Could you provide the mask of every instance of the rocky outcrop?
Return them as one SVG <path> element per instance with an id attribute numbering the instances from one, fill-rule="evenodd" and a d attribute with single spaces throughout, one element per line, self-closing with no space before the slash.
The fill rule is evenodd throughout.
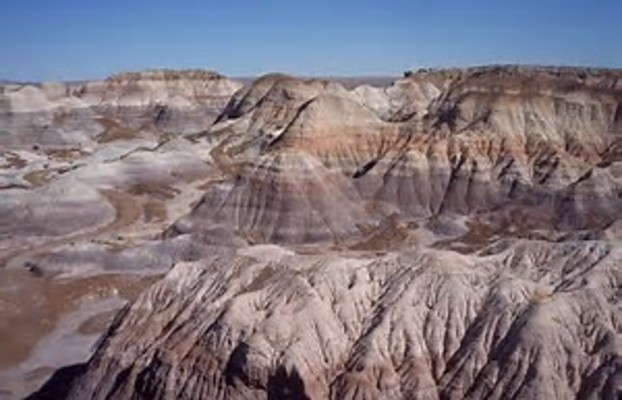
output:
<path id="1" fill-rule="evenodd" d="M 420 249 L 392 254 L 375 259 L 346 257 L 335 254 L 302 257 L 277 247 L 253 247 L 233 257 L 222 255 L 190 264 L 180 264 L 120 316 L 89 365 L 90 370 L 74 384 L 71 398 L 212 398 L 306 398 L 310 399 L 417 398 L 614 398 L 620 387 L 617 375 L 620 361 L 618 330 L 621 322 L 616 291 L 620 283 L 620 252 L 602 243 L 577 242 L 560 244 L 520 241 L 484 255 L 461 256 L 455 253 Z"/>

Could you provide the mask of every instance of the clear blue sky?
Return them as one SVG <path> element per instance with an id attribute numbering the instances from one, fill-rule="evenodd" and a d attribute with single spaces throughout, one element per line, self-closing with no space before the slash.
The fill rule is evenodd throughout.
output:
<path id="1" fill-rule="evenodd" d="M 29 80 L 60 80 L 102 77 L 117 71 L 159 67 L 178 68 L 192 67 L 214 69 L 228 75 L 254 75 L 272 71 L 282 71 L 306 75 L 401 74 L 403 70 L 425 66 L 447 66 L 501 63 L 572 64 L 622 67 L 622 0 L 314 0 L 239 0 L 235 1 L 177 0 L 0 0 L 0 79 Z"/>

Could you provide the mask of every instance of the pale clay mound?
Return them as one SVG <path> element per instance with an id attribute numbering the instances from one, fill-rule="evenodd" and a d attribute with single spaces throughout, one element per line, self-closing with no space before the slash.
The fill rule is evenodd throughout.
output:
<path id="1" fill-rule="evenodd" d="M 0 140 L 15 149 L 5 157 L 8 205 L 33 204 L 19 213 L 4 214 L 8 224 L 5 243 L 44 243 L 46 251 L 36 256 L 43 267 L 69 278 L 121 271 L 171 271 L 118 314 L 87 364 L 60 371 L 31 398 L 198 399 L 297 398 L 320 399 L 517 399 L 618 398 L 622 392 L 620 313 L 622 182 L 622 72 L 605 70 L 555 68 L 491 67 L 464 70 L 418 71 L 385 87 L 363 85 L 351 89 L 327 80 L 268 75 L 242 87 L 214 73 L 164 71 L 118 75 L 105 81 L 63 86 L 5 87 L 0 104 L 6 110 Z M 71 186 L 92 204 L 72 225 L 42 224 L 49 217 L 27 211 L 37 204 L 30 193 L 71 202 Z M 85 154 L 70 154 L 43 169 L 58 146 L 75 147 Z M 9 268 L 19 268 L 33 253 L 7 255 Z M 75 239 L 77 243 L 46 242 L 39 235 L 61 235 Z M 32 227 L 9 240 L 7 234 L 20 228 L 14 214 Z M 50 215 L 71 211 L 72 202 L 48 208 Z M 38 151 L 24 145 L 24 138 L 40 142 Z M 120 228 L 123 239 L 111 237 Z"/>

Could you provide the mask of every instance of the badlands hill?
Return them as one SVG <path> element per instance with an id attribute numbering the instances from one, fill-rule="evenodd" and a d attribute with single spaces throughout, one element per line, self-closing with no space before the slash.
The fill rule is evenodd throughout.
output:
<path id="1" fill-rule="evenodd" d="M 0 398 L 20 398 L 37 387 L 56 368 L 85 360 L 97 338 L 117 310 L 171 266 L 175 251 L 161 246 L 155 238 L 188 210 L 204 191 L 200 186 L 211 179 L 208 155 L 201 145 L 196 145 L 185 137 L 208 127 L 222 111 L 231 97 L 243 85 L 214 73 L 199 71 L 150 71 L 118 75 L 105 80 L 73 83 L 0 84 Z"/>
<path id="2" fill-rule="evenodd" d="M 19 233 L 24 243 L 43 243 L 47 251 L 7 255 L 9 271 L 32 259 L 50 284 L 83 274 L 85 269 L 95 276 L 169 270 L 163 278 L 135 288 L 149 287 L 113 318 L 90 360 L 58 371 L 32 398 L 106 399 L 283 399 L 489 399 L 617 398 L 622 394 L 620 289 L 622 278 L 622 72 L 614 70 L 525 67 L 487 67 L 457 70 L 425 70 L 413 72 L 387 86 L 345 86 L 335 81 L 269 75 L 242 86 L 223 77 L 199 72 L 126 74 L 75 88 L 40 86 L 3 88 L 3 136 L 19 157 L 67 145 L 90 153 L 76 155 L 74 164 L 64 165 L 36 189 L 20 172 L 9 176 L 16 208 L 35 191 L 59 202 L 44 218 L 30 212 L 6 214 L 7 243 L 21 243 Z M 155 222 L 146 217 L 152 199 L 167 211 Z M 26 124 L 37 115 L 52 119 L 47 131 Z M 139 217 L 121 224 L 124 207 L 131 200 Z M 66 234 L 75 244 L 47 242 L 42 237 Z M 125 232 L 120 240 L 102 240 L 119 229 Z M 43 147 L 25 148 L 25 134 Z M 30 158 L 18 171 L 36 171 Z M 61 200 L 74 184 L 84 188 Z M 139 140 L 154 141 L 150 146 L 132 144 Z M 49 223 L 56 215 L 68 223 Z M 86 229 L 100 223 L 101 231 Z"/>

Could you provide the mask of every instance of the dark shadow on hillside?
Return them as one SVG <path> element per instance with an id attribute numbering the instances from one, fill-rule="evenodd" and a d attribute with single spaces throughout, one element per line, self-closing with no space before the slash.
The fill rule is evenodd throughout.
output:
<path id="1" fill-rule="evenodd" d="M 272 376 L 268 379 L 268 400 L 310 400 L 305 391 L 304 383 L 295 367 L 289 374 L 284 366 L 280 366 Z"/>
<path id="2" fill-rule="evenodd" d="M 74 381 L 82 375 L 86 370 L 86 364 L 78 364 L 66 367 L 57 370 L 43 386 L 36 391 L 24 399 L 26 400 L 57 400 L 66 398 Z"/>

